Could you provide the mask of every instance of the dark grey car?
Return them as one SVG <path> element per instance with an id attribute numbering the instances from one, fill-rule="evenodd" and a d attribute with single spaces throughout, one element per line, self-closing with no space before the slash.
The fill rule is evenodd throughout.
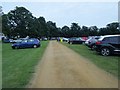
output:
<path id="1" fill-rule="evenodd" d="M 88 45 L 86 45 L 90 48 L 92 49 L 90 50 L 94 50 L 96 46 L 96 44 L 95 44 L 101 36 L 97 36 L 93 38 L 88 41 Z"/>

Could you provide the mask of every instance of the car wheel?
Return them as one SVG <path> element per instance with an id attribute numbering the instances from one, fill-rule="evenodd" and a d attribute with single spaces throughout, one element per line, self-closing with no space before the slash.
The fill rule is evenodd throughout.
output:
<path id="1" fill-rule="evenodd" d="M 94 50 L 96 47 L 96 45 L 92 45 L 91 49 Z"/>
<path id="2" fill-rule="evenodd" d="M 14 49 L 18 49 L 18 47 L 16 46 L 11 47 Z"/>
<path id="3" fill-rule="evenodd" d="M 105 56 L 109 56 L 111 52 L 110 49 L 106 48 L 102 48 L 101 51 L 101 55 Z"/>
<path id="4" fill-rule="evenodd" d="M 15 49 L 15 47 L 12 47 L 12 49 Z"/>
<path id="5" fill-rule="evenodd" d="M 69 43 L 72 44 L 72 42 Z"/>
<path id="6" fill-rule="evenodd" d="M 85 44 L 85 42 L 82 42 L 82 44 Z"/>
<path id="7" fill-rule="evenodd" d="M 19 49 L 19 47 L 17 46 L 15 46 L 15 49 Z"/>
<path id="8" fill-rule="evenodd" d="M 37 48 L 37 45 L 34 45 L 33 48 Z"/>

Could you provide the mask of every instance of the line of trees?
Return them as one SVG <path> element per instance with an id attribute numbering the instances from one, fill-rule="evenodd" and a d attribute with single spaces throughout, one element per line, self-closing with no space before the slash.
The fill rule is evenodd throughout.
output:
<path id="1" fill-rule="evenodd" d="M 11 38 L 17 36 L 24 37 L 28 36 L 33 37 L 75 37 L 88 36 L 99 35 L 116 34 L 120 34 L 119 25 L 119 23 L 118 22 L 114 22 L 106 25 L 106 27 L 102 28 L 97 28 L 97 26 L 93 26 L 89 27 L 85 26 L 80 27 L 78 24 L 79 23 L 72 23 L 70 27 L 66 26 L 64 26 L 61 28 L 56 26 L 56 23 L 51 21 L 46 21 L 44 17 L 40 17 L 38 18 L 34 17 L 30 11 L 23 7 L 17 7 L 13 10 L 12 10 L 6 14 L 3 14 L 2 17 L 2 32 L 7 36 Z"/>

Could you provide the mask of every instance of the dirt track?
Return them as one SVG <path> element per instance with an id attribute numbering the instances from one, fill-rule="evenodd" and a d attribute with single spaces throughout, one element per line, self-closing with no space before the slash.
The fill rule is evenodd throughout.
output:
<path id="1" fill-rule="evenodd" d="M 30 88 L 116 88 L 118 87 L 118 83 L 117 78 L 116 78 L 104 71 L 95 66 L 95 65 L 88 60 L 79 55 L 75 52 L 65 46 L 62 45 L 55 41 L 50 41 L 50 42 L 44 54 L 42 59 L 38 65 L 36 69 L 36 73 L 35 73 L 33 78 L 31 81 L 28 86 Z"/>

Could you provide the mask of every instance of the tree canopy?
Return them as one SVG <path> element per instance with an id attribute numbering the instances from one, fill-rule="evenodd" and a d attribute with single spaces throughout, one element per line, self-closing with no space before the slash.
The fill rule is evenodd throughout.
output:
<path id="1" fill-rule="evenodd" d="M 51 21 L 46 21 L 45 18 L 40 16 L 39 18 L 34 17 L 30 11 L 23 7 L 17 7 L 13 10 L 12 10 L 6 14 L 2 14 L 2 32 L 7 36 L 12 38 L 13 37 L 17 36 L 24 37 L 28 36 L 33 37 L 73 37 L 90 36 L 99 35 L 116 34 L 120 34 L 119 25 L 119 23 L 117 22 L 113 22 L 109 24 L 106 25 L 106 27 L 100 28 L 99 28 L 96 26 L 89 26 L 91 27 L 83 26 L 82 27 L 77 23 L 73 22 L 70 27 L 66 25 L 60 28 L 61 27 L 57 27 L 55 22 Z"/>

